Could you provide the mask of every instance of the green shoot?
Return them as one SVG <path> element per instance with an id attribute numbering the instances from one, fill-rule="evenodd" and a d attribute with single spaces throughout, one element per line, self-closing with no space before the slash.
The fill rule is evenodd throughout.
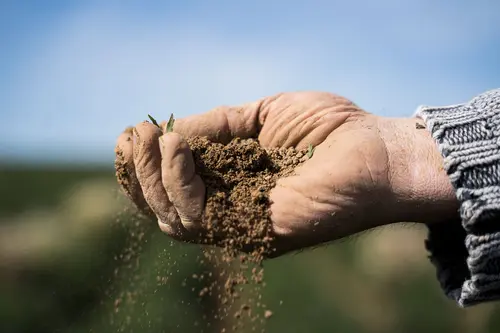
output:
<path id="1" fill-rule="evenodd" d="M 153 124 L 161 129 L 155 118 L 154 118 L 150 115 L 148 114 L 149 119 L 150 119 Z"/>
<path id="2" fill-rule="evenodd" d="M 168 133 L 173 131 L 173 128 L 175 120 L 173 114 L 171 114 L 171 115 L 168 122 L 166 126 L 166 131 L 164 132 Z"/>
<path id="3" fill-rule="evenodd" d="M 310 159 L 313 155 L 315 149 L 312 144 L 309 144 L 307 154 L 308 158 Z"/>

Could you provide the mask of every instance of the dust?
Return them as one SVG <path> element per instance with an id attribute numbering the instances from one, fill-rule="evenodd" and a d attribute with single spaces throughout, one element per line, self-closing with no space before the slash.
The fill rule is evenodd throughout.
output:
<path id="1" fill-rule="evenodd" d="M 109 321 L 112 327 L 115 327 L 117 332 L 127 332 L 136 317 L 134 314 L 136 305 L 141 295 L 147 288 L 147 280 L 141 275 L 141 260 L 144 249 L 153 230 L 153 227 L 148 218 L 136 210 L 126 206 L 123 211 L 118 215 L 113 226 L 116 231 L 124 234 L 125 238 L 120 249 L 115 255 L 113 259 L 115 263 L 108 287 L 104 292 L 105 297 L 111 301 L 112 310 L 109 314 Z"/>
<path id="2" fill-rule="evenodd" d="M 292 174 L 297 166 L 308 159 L 307 150 L 298 151 L 292 148 L 262 148 L 256 139 L 235 139 L 227 144 L 214 143 L 203 137 L 194 137 L 187 140 L 191 148 L 196 166 L 196 171 L 206 184 L 206 204 L 202 222 L 206 231 L 202 238 L 203 254 L 196 259 L 201 264 L 210 268 L 207 272 L 191 275 L 201 287 L 192 291 L 197 292 L 200 299 L 211 299 L 211 309 L 203 319 L 211 322 L 213 331 L 224 332 L 238 331 L 246 327 L 256 332 L 273 313 L 262 300 L 262 290 L 265 286 L 263 260 L 274 251 L 274 242 L 269 208 L 271 203 L 269 193 L 278 179 Z M 129 229 L 131 250 L 116 260 L 123 262 L 129 271 L 136 271 L 139 264 L 138 257 L 147 232 L 142 222 Z M 116 175 L 128 197 L 132 197 L 130 171 L 130 166 L 123 165 L 121 156 L 117 151 Z M 120 295 L 115 304 L 115 311 L 119 311 L 124 301 L 133 302 L 134 295 Z M 158 286 L 170 283 L 166 276 L 157 275 Z M 134 283 L 139 282 L 136 276 Z"/>
<path id="3" fill-rule="evenodd" d="M 228 323 L 227 317 L 233 317 L 231 331 L 243 328 L 247 324 L 251 325 L 253 330 L 265 319 L 270 318 L 272 313 L 262 301 L 262 289 L 265 285 L 262 261 L 273 252 L 273 238 L 269 207 L 271 203 L 269 193 L 279 178 L 291 175 L 296 167 L 307 159 L 307 150 L 301 151 L 283 148 L 263 149 L 256 139 L 235 139 L 225 145 L 211 142 L 207 139 L 196 137 L 187 140 L 192 151 L 196 166 L 196 171 L 206 184 L 206 205 L 202 223 L 206 232 L 203 242 L 208 245 L 217 245 L 217 249 L 213 247 L 206 247 L 204 253 L 206 258 L 219 273 L 218 279 L 203 288 L 199 296 L 214 295 L 218 301 L 218 305 L 213 316 Z"/>

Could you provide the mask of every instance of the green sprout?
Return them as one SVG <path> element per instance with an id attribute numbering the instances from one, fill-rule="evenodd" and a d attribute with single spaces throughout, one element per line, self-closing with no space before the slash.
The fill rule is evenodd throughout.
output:
<path id="1" fill-rule="evenodd" d="M 148 114 L 148 116 L 152 123 L 161 129 L 160 125 L 157 123 L 156 119 L 152 117 L 152 116 Z"/>
<path id="2" fill-rule="evenodd" d="M 315 149 L 312 144 L 309 144 L 307 154 L 308 158 L 310 159 L 313 155 Z"/>
<path id="3" fill-rule="evenodd" d="M 173 128 L 175 120 L 173 114 L 171 114 L 171 115 L 168 122 L 166 126 L 166 128 L 165 132 L 168 133 L 173 131 Z"/>

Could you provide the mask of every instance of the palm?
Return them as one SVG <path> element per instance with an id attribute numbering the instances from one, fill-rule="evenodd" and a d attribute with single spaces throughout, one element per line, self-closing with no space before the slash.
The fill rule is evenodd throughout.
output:
<path id="1" fill-rule="evenodd" d="M 271 192 L 273 225 L 277 235 L 286 238 L 290 236 L 301 239 L 305 246 L 318 242 L 318 234 L 326 241 L 361 231 L 368 225 L 378 225 L 383 217 L 367 214 L 376 210 L 371 207 L 382 204 L 380 200 L 389 189 L 389 185 L 385 147 L 377 131 L 376 118 L 364 112 L 352 104 L 343 103 L 329 94 L 313 93 L 303 93 L 284 96 L 267 105 L 268 111 L 265 122 L 259 135 L 259 141 L 264 146 L 292 146 L 301 149 L 310 144 L 315 146 L 314 156 L 297 169 L 295 175 L 279 180 L 275 189 Z M 365 203 L 366 207 L 360 207 L 359 202 Z"/>

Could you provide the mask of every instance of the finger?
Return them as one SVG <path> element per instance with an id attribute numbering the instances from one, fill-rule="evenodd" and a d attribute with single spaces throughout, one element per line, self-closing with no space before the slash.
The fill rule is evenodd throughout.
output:
<path id="1" fill-rule="evenodd" d="M 318 144 L 323 141 L 328 134 L 342 124 L 354 113 L 362 111 L 357 106 L 347 99 L 330 93 L 320 92 L 302 91 L 304 92 L 283 93 L 261 99 L 257 101 L 237 106 L 221 106 L 202 114 L 179 119 L 174 122 L 173 131 L 180 134 L 184 137 L 205 136 L 211 141 L 225 143 L 236 137 L 243 138 L 258 138 L 261 144 L 268 147 L 295 147 L 299 149 L 307 147 L 309 143 Z M 160 126 L 166 132 L 167 121 L 163 121 Z"/>
<path id="2" fill-rule="evenodd" d="M 154 216 L 143 195 L 140 184 L 136 176 L 133 155 L 132 127 L 129 127 L 118 137 L 115 149 L 115 164 L 116 176 L 119 184 L 125 194 L 136 206 L 139 210 L 148 216 Z"/>
<path id="3" fill-rule="evenodd" d="M 245 104 L 238 106 L 223 106 L 215 108 L 205 113 L 175 120 L 173 127 L 173 131 L 180 134 L 184 137 L 205 136 L 210 140 L 214 142 L 227 143 L 235 137 L 245 138 L 256 137 L 259 132 L 265 117 L 261 111 L 261 107 L 265 100 L 260 100 L 255 102 Z M 167 121 L 163 121 L 160 125 L 162 129 L 166 132 Z"/>
<path id="4" fill-rule="evenodd" d="M 197 231 L 201 231 L 201 221 L 204 205 L 206 188 L 200 176 L 195 173 L 195 165 L 190 147 L 184 139 L 178 133 L 167 133 L 160 138 L 160 148 L 162 155 L 162 180 L 169 199 L 175 208 L 184 227 L 191 232 Z"/>
<path id="5" fill-rule="evenodd" d="M 168 234 L 179 239 L 184 235 L 185 231 L 175 210 L 169 200 L 166 192 L 163 186 L 161 177 L 161 155 L 158 142 L 161 132 L 157 126 L 147 122 L 142 122 L 135 127 L 133 133 L 133 151 L 136 174 L 144 195 L 145 200 L 156 216 L 161 229 Z"/>
<path id="6" fill-rule="evenodd" d="M 259 137 L 259 141 L 266 146 L 271 147 L 294 147 L 300 150 L 308 147 L 309 144 L 317 145 L 324 141 L 329 134 L 345 122 L 353 113 L 362 111 L 350 101 L 340 96 L 325 92 L 301 91 L 302 92 L 286 93 L 282 94 L 277 98 L 270 102 L 265 103 L 263 107 L 264 112 L 268 109 L 272 110 L 262 128 L 262 133 Z"/>

